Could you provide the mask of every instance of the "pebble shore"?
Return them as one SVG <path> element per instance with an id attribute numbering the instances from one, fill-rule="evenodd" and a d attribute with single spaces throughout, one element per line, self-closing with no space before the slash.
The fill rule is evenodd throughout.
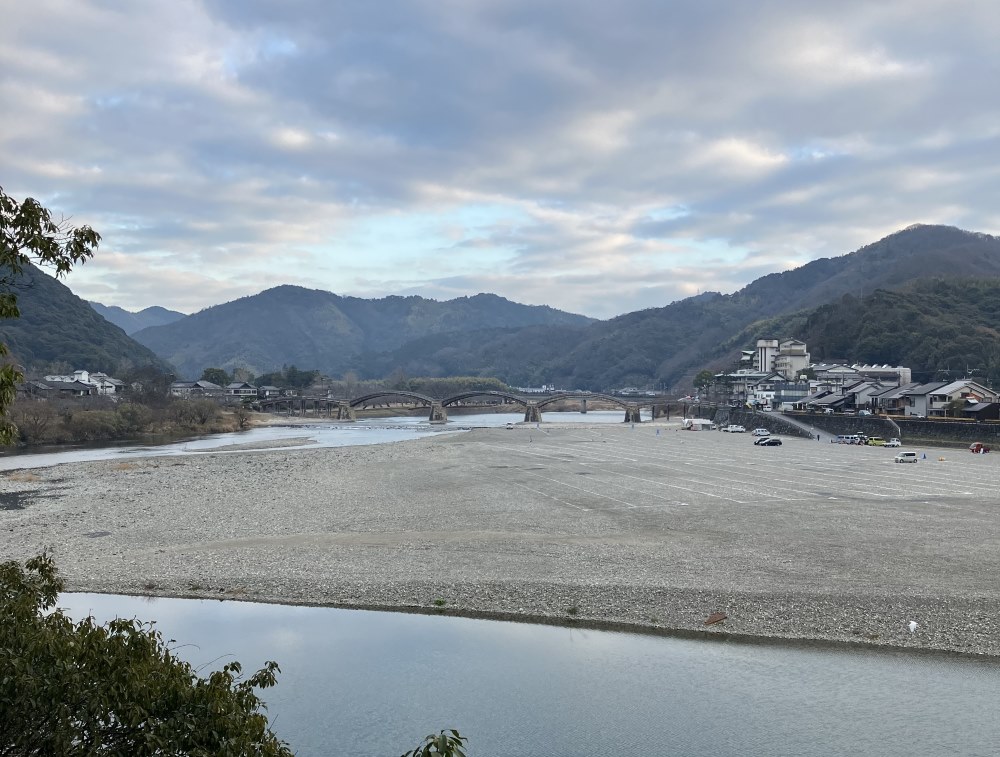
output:
<path id="1" fill-rule="evenodd" d="M 321 449 L 249 449 L 245 446 L 179 457 L 71 464 L 0 474 L 0 559 L 23 560 L 44 550 L 54 556 L 70 591 L 226 599 L 454 614 L 747 641 L 794 643 L 819 642 L 965 653 L 1000 659 L 999 504 L 980 494 L 915 498 L 907 493 L 870 500 L 845 494 L 747 502 L 741 480 L 701 487 L 687 483 L 693 461 L 730 454 L 747 470 L 772 453 L 783 453 L 782 467 L 808 481 L 816 453 L 808 441 L 788 440 L 782 449 L 750 449 L 749 439 L 678 431 L 578 426 L 571 428 L 484 429 L 386 445 Z M 881 465 L 871 475 L 900 476 L 899 467 Z M 724 620 L 705 625 L 712 613 L 724 613 Z"/>

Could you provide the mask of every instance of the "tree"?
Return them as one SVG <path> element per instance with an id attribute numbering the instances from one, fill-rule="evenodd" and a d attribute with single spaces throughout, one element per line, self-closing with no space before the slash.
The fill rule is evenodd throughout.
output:
<path id="1" fill-rule="evenodd" d="M 26 266 L 35 265 L 52 269 L 57 277 L 67 274 L 74 266 L 92 257 L 100 242 L 100 235 L 88 226 L 73 228 L 64 220 L 54 221 L 49 210 L 30 197 L 19 203 L 7 195 L 0 186 L 0 318 L 19 318 L 15 287 Z M 23 380 L 23 375 L 17 366 L 7 363 L 0 367 L 0 444 L 10 444 L 17 439 L 17 427 L 7 416 L 7 409 L 16 396 L 16 385 Z M 9 354 L 6 346 L 0 342 L 0 360 Z"/>
<path id="2" fill-rule="evenodd" d="M 120 619 L 99 626 L 91 617 L 75 623 L 54 605 L 63 585 L 52 560 L 44 554 L 28 561 L 23 568 L 16 560 L 0 564 L 0 712 L 3 735 L 0 757 L 43 754 L 103 756 L 120 755 L 258 755 L 262 757 L 290 757 L 292 751 L 271 732 L 256 690 L 274 686 L 279 668 L 273 661 L 243 681 L 240 663 L 232 662 L 203 679 L 188 663 L 178 659 L 152 623 Z"/>
<path id="3" fill-rule="evenodd" d="M 701 390 L 713 384 L 715 380 L 715 375 L 713 371 L 706 369 L 704 369 L 695 376 L 693 382 L 693 386 L 697 389 Z"/>
<path id="4" fill-rule="evenodd" d="M 225 386 L 232 382 L 230 375 L 223 369 L 215 367 L 205 368 L 199 380 L 208 381 L 220 386 Z"/>

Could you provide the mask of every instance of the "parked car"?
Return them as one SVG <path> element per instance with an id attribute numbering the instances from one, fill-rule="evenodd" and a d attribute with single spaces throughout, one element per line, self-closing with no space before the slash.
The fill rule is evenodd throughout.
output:
<path id="1" fill-rule="evenodd" d="M 862 410 L 858 411 L 858 416 L 871 416 L 872 412 L 868 410 Z"/>
<path id="2" fill-rule="evenodd" d="M 754 436 L 762 437 L 771 435 L 767 429 L 761 428 L 756 428 L 750 433 Z"/>
<path id="3" fill-rule="evenodd" d="M 883 445 L 889 447 L 902 447 L 901 441 L 897 438 L 892 438 Z"/>
<path id="4" fill-rule="evenodd" d="M 875 436 L 876 437 L 868 437 L 866 444 L 870 446 L 885 446 L 886 442 L 883 438 Z"/>
<path id="5" fill-rule="evenodd" d="M 753 445 L 760 446 L 781 446 L 782 442 L 780 438 L 774 437 L 763 437 L 755 440 Z"/>
<path id="6" fill-rule="evenodd" d="M 513 422 L 507 422 L 506 425 L 506 429 L 514 429 L 515 427 Z"/>
<path id="7" fill-rule="evenodd" d="M 759 408 L 761 412 L 770 412 L 774 409 L 773 408 L 769 406 L 766 406 Z"/>
<path id="8" fill-rule="evenodd" d="M 896 454 L 894 461 L 896 463 L 916 463 L 918 460 L 916 452 L 907 451 L 903 451 Z"/>
<path id="9" fill-rule="evenodd" d="M 741 425 L 731 424 L 723 428 L 723 431 L 734 433 L 745 433 L 746 429 Z"/>
<path id="10" fill-rule="evenodd" d="M 983 454 L 991 452 L 991 448 L 981 442 L 975 442 L 970 445 L 969 450 L 971 453 L 978 454 Z"/>

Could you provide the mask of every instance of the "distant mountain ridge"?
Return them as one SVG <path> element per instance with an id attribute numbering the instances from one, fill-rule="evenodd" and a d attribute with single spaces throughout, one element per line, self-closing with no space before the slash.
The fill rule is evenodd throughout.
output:
<path id="1" fill-rule="evenodd" d="M 585 325 L 593 319 L 543 306 L 526 306 L 489 293 L 440 302 L 415 296 L 362 299 L 285 284 L 254 295 L 209 308 L 166 325 L 145 328 L 133 336 L 176 367 L 182 376 L 198 376 L 205 367 L 244 368 L 258 374 L 294 365 L 335 375 L 358 367 L 360 354 L 390 351 L 412 340 L 431 334 L 446 334 L 497 327 L 515 329 L 535 325 Z"/>
<path id="2" fill-rule="evenodd" d="M 859 296 L 879 288 L 892 290 L 912 281 L 930 276 L 1000 278 L 1000 238 L 944 226 L 915 225 L 842 256 L 816 260 L 792 270 L 763 276 L 732 295 L 707 293 L 655 308 L 634 312 L 554 336 L 541 329 L 527 329 L 518 334 L 498 333 L 445 338 L 429 336 L 419 342 L 370 360 L 365 369 L 378 372 L 391 365 L 408 373 L 418 367 L 427 370 L 434 365 L 462 365 L 467 373 L 491 373 L 511 383 L 525 385 L 552 383 L 565 387 L 597 390 L 626 385 L 689 389 L 692 375 L 709 360 L 718 360 L 720 346 L 753 323 L 825 304 L 848 294 Z"/>
<path id="3" fill-rule="evenodd" d="M 54 364 L 68 365 L 70 370 L 83 369 L 95 372 L 101 371 L 114 375 L 130 368 L 151 365 L 164 371 L 170 368 L 150 350 L 127 336 L 122 329 L 106 320 L 62 283 L 36 267 L 29 265 L 9 289 L 17 294 L 20 318 L 0 320 L 0 340 L 9 347 L 14 360 L 29 370 Z"/>
<path id="4" fill-rule="evenodd" d="M 902 343 L 916 351 L 903 360 L 934 371 L 941 362 L 970 363 L 993 347 L 991 324 L 974 313 L 997 313 L 991 304 L 1000 294 L 987 285 L 1000 280 L 1000 238 L 943 226 L 913 226 L 840 257 L 815 260 L 796 269 L 764 276 L 729 296 L 712 292 L 600 322 L 547 307 L 525 306 L 488 293 L 442 302 L 416 297 L 391 297 L 369 300 L 285 285 L 136 332 L 133 337 L 175 367 L 178 377 L 197 377 L 205 367 L 246 368 L 259 375 L 289 365 L 336 375 L 355 370 L 363 377 L 476 375 L 494 376 L 514 385 L 556 384 L 563 387 L 599 390 L 628 385 L 689 390 L 692 375 L 705 366 L 729 365 L 734 355 L 758 336 L 803 338 L 815 355 L 849 355 L 858 360 L 893 363 Z M 152 356 L 87 305 L 57 282 L 39 273 L 41 283 L 22 293 L 23 319 L 0 322 L 0 329 L 22 362 L 59 361 L 102 371 L 109 361 L 144 362 Z M 949 312 L 947 299 L 975 331 L 973 342 L 964 338 L 958 321 L 935 324 L 935 313 Z M 913 315 L 909 322 L 889 317 L 892 309 Z M 904 339 L 892 329 L 918 331 Z M 50 291 L 45 279 L 62 288 Z M 937 302 L 937 311 L 920 309 Z M 985 282 L 976 295 L 974 282 Z"/>
<path id="5" fill-rule="evenodd" d="M 167 324 L 186 317 L 184 313 L 170 310 L 157 306 L 151 306 L 137 312 L 128 311 L 116 306 L 108 306 L 89 300 L 88 304 L 104 318 L 130 335 L 147 327 Z"/>

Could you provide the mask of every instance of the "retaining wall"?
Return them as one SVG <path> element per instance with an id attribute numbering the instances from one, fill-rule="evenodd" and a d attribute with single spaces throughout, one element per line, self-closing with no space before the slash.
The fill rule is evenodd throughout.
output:
<path id="1" fill-rule="evenodd" d="M 890 421 L 873 416 L 849 416 L 803 413 L 788 413 L 793 417 L 829 435 L 864 433 L 870 436 L 879 436 L 887 439 L 898 436 L 905 444 L 917 442 L 967 444 L 978 440 L 1000 447 L 1000 424 L 952 421 L 894 419 L 899 428 L 899 433 Z"/>

